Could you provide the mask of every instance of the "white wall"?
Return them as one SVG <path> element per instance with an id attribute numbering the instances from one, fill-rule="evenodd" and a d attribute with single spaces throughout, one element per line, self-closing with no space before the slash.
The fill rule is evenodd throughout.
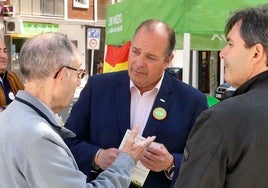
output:
<path id="1" fill-rule="evenodd" d="M 85 26 L 79 25 L 60 25 L 60 32 L 66 34 L 70 39 L 71 40 L 76 40 L 77 42 L 77 46 L 78 50 L 80 53 L 82 57 L 82 64 L 81 68 L 86 68 L 85 63 L 85 44 L 86 39 L 85 38 Z"/>
<path id="2" fill-rule="evenodd" d="M 174 50 L 173 55 L 174 53 L 174 57 L 171 63 L 170 62 L 170 67 L 176 67 L 183 68 L 183 50 Z"/>

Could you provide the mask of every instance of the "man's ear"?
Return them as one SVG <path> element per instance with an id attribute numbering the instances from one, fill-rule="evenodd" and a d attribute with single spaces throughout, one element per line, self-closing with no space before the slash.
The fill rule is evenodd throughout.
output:
<path id="1" fill-rule="evenodd" d="M 170 56 L 166 58 L 166 62 L 167 66 L 169 65 L 174 57 L 174 54 L 171 54 Z"/>
<path id="2" fill-rule="evenodd" d="M 263 45 L 262 45 L 258 43 L 258 45 L 257 43 L 254 47 L 253 58 L 256 58 L 254 59 L 258 60 L 262 57 L 264 52 L 264 48 Z"/>
<path id="3" fill-rule="evenodd" d="M 62 80 L 63 75 L 67 73 L 66 70 L 66 68 L 64 67 L 60 69 L 57 73 L 56 77 L 54 77 L 54 79 L 58 79 Z"/>
<path id="4" fill-rule="evenodd" d="M 253 49 L 254 50 L 250 53 L 252 53 L 251 62 L 254 64 L 259 64 L 260 62 L 264 62 L 264 63 L 266 67 L 268 66 L 267 63 L 268 63 L 267 60 L 267 54 L 263 45 L 259 43 L 257 44 L 252 47 Z"/>

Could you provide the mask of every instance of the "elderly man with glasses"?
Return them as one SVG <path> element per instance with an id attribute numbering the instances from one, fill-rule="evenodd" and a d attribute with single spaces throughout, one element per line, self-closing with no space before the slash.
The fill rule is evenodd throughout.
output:
<path id="1" fill-rule="evenodd" d="M 69 104 L 73 97 L 76 87 L 79 86 L 84 75 L 85 71 L 79 69 L 81 65 L 81 58 L 77 50 L 71 42 L 65 35 L 58 33 L 47 33 L 35 37 L 26 41 L 20 51 L 20 66 L 22 74 L 25 79 L 25 90 L 18 92 L 14 100 L 0 115 L 0 175 L 1 179 L 0 183 L 0 187 L 25 188 L 46 188 L 51 187 L 56 188 L 103 187 L 116 188 L 127 187 L 130 183 L 130 175 L 134 168 L 137 161 L 144 156 L 145 151 L 155 138 L 154 136 L 148 138 L 136 143 L 135 138 L 139 131 L 139 127 L 134 127 L 130 135 L 122 149 L 116 161 L 94 181 L 87 183 L 86 176 L 79 170 L 75 160 L 69 149 L 62 139 L 73 136 L 74 133 L 65 128 L 60 126 L 56 119 L 55 114 L 59 112 Z"/>

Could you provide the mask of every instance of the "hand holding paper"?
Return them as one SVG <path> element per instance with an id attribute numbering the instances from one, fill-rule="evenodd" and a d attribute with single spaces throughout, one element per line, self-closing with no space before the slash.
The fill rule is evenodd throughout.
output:
<path id="1" fill-rule="evenodd" d="M 143 157 L 146 151 L 146 150 L 149 146 L 155 139 L 156 137 L 154 136 L 140 139 L 137 143 L 137 138 L 136 138 L 139 131 L 139 127 L 138 126 L 134 126 L 134 127 L 127 138 L 126 139 L 124 144 L 122 148 L 122 151 L 128 153 L 133 159 L 136 162 L 142 158 L 140 157 Z M 120 148 L 121 150 L 121 145 Z"/>
<path id="2" fill-rule="evenodd" d="M 131 176 L 131 180 L 132 184 L 134 184 L 138 187 L 142 187 L 147 177 L 150 170 L 144 166 L 142 164 L 139 160 L 143 157 L 145 153 L 147 148 L 149 147 L 156 137 L 154 136 L 146 138 L 143 137 L 139 135 L 137 135 L 139 131 L 139 127 L 137 126 L 133 126 L 135 127 L 131 130 L 133 131 L 127 130 L 119 148 L 130 152 L 129 154 L 130 154 L 137 163 L 135 168 Z M 129 151 L 131 150 L 127 148 L 131 145 L 133 151 Z"/>

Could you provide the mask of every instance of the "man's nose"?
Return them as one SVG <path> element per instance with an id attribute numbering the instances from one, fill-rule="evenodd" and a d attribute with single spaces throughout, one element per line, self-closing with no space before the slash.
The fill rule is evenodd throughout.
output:
<path id="1" fill-rule="evenodd" d="M 137 57 L 136 62 L 136 64 L 140 66 L 144 66 L 146 63 L 146 58 L 142 56 L 138 56 L 140 57 Z"/>

